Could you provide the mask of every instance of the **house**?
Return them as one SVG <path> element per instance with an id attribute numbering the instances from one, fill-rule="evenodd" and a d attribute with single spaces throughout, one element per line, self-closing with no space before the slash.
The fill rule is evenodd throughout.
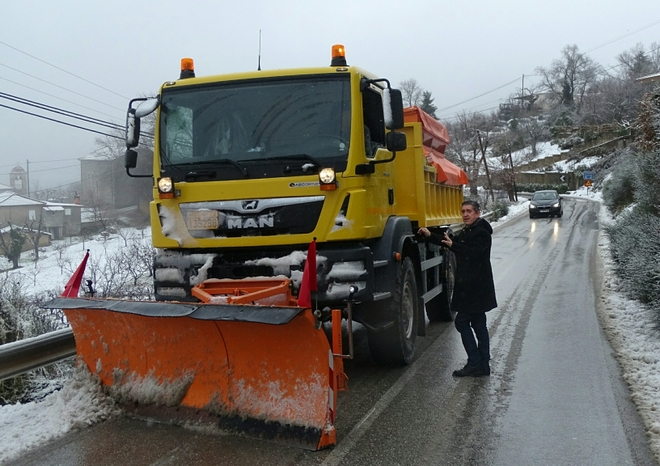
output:
<path id="1" fill-rule="evenodd" d="M 34 200 L 13 192 L 0 192 L 0 228 L 10 225 L 38 229 L 41 222 L 41 230 L 51 234 L 54 239 L 60 239 L 66 236 L 72 236 L 79 235 L 81 231 L 81 206 L 77 204 L 64 204 Z"/>
<path id="2" fill-rule="evenodd" d="M 82 220 L 82 206 L 78 204 L 72 204 L 47 202 L 43 209 L 43 229 L 52 234 L 54 239 L 60 239 L 64 237 L 77 236 L 81 234 Z"/>
<path id="3" fill-rule="evenodd" d="M 14 192 L 8 191 L 0 193 L 0 228 L 6 226 L 10 223 L 14 225 L 22 226 L 26 224 L 38 220 L 45 202 L 31 199 Z"/>
<path id="4" fill-rule="evenodd" d="M 132 178 L 127 175 L 123 157 L 112 157 L 96 154 L 91 154 L 80 159 L 81 175 L 81 201 L 85 206 L 104 211 L 111 211 L 137 205 L 147 205 L 152 198 L 153 182 L 152 178 Z M 151 174 L 153 163 L 153 153 L 140 148 L 141 165 L 139 173 Z"/>
<path id="5" fill-rule="evenodd" d="M 655 82 L 660 82 L 660 73 L 655 73 L 653 74 L 641 77 L 635 80 L 638 82 L 644 83 Z"/>

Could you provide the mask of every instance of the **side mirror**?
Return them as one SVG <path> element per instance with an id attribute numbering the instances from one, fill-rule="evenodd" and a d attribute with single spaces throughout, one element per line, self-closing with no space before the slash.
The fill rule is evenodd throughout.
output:
<path id="1" fill-rule="evenodd" d="M 126 128 L 126 147 L 130 149 L 138 146 L 140 133 L 140 119 L 136 115 L 136 109 L 132 108 L 129 108 L 127 113 Z"/>
<path id="2" fill-rule="evenodd" d="M 135 110 L 135 116 L 138 118 L 142 118 L 154 112 L 158 107 L 160 102 L 158 98 L 149 98 L 138 105 Z"/>
<path id="3" fill-rule="evenodd" d="M 406 150 L 407 144 L 406 136 L 404 133 L 391 131 L 386 136 L 386 142 L 387 150 L 391 152 L 397 152 Z"/>
<path id="4" fill-rule="evenodd" d="M 126 147 L 130 149 L 138 146 L 140 134 L 140 119 L 150 114 L 156 110 L 161 102 L 156 96 L 155 98 L 136 98 L 131 100 L 127 111 L 126 124 Z M 134 106 L 138 102 L 138 104 Z"/>
<path id="5" fill-rule="evenodd" d="M 136 168 L 137 164 L 138 153 L 135 150 L 129 149 L 125 152 L 124 161 L 124 165 L 127 170 L 131 169 Z"/>
<path id="6" fill-rule="evenodd" d="M 390 113 L 391 117 L 392 118 L 386 119 L 386 125 L 387 129 L 394 130 L 403 128 L 404 124 L 403 105 L 403 100 L 401 91 L 397 89 L 387 89 L 385 92 L 389 94 L 389 109 L 385 109 L 385 111 Z"/>

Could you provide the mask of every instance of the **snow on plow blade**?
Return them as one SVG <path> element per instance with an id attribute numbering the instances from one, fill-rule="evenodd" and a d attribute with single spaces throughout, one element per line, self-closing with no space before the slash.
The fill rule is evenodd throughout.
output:
<path id="1" fill-rule="evenodd" d="M 126 406 L 133 406 L 138 414 L 166 413 L 170 417 L 194 420 L 215 420 L 222 429 L 296 445 L 308 449 L 316 450 L 335 444 L 334 411 L 336 396 L 333 378 L 333 355 L 325 333 L 318 328 L 311 310 L 292 306 L 260 306 L 241 304 L 146 302 L 60 297 L 48 303 L 48 307 L 63 309 L 73 328 L 78 356 L 93 374 L 97 374 L 112 396 Z"/>

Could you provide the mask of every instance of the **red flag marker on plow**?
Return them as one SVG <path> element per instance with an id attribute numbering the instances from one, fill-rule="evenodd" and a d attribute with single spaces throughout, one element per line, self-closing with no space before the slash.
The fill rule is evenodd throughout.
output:
<path id="1" fill-rule="evenodd" d="M 65 288 L 61 296 L 66 297 L 78 297 L 79 290 L 82 280 L 86 266 L 87 261 L 89 256 L 89 249 L 88 249 L 85 256 L 80 264 L 74 273 L 65 286 Z"/>
<path id="2" fill-rule="evenodd" d="M 311 295 L 311 291 L 317 291 L 317 278 L 316 255 L 316 238 L 310 244 L 308 248 L 307 258 L 304 267 L 298 299 L 298 306 L 301 307 L 312 308 Z"/>

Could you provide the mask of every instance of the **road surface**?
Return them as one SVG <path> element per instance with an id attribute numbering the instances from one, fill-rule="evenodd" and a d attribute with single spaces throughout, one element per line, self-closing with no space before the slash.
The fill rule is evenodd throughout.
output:
<path id="1" fill-rule="evenodd" d="M 429 324 L 427 337 L 421 338 L 416 360 L 408 367 L 378 367 L 371 361 L 363 330 L 356 328 L 356 359 L 345 364 L 350 379 L 348 392 L 340 394 L 337 428 L 339 445 L 326 451 L 311 452 L 263 441 L 133 419 L 122 418 L 74 433 L 29 453 L 12 464 L 29 465 L 75 464 L 82 465 L 328 465 L 490 465 L 494 466 L 557 465 L 653 465 L 642 426 L 597 317 L 601 277 L 597 247 L 599 203 L 566 198 L 563 219 L 528 219 L 526 215 L 498 228 L 494 233 L 492 259 L 499 307 L 488 314 L 492 353 L 492 377 L 457 379 L 450 374 L 467 360 L 453 324 Z"/>

